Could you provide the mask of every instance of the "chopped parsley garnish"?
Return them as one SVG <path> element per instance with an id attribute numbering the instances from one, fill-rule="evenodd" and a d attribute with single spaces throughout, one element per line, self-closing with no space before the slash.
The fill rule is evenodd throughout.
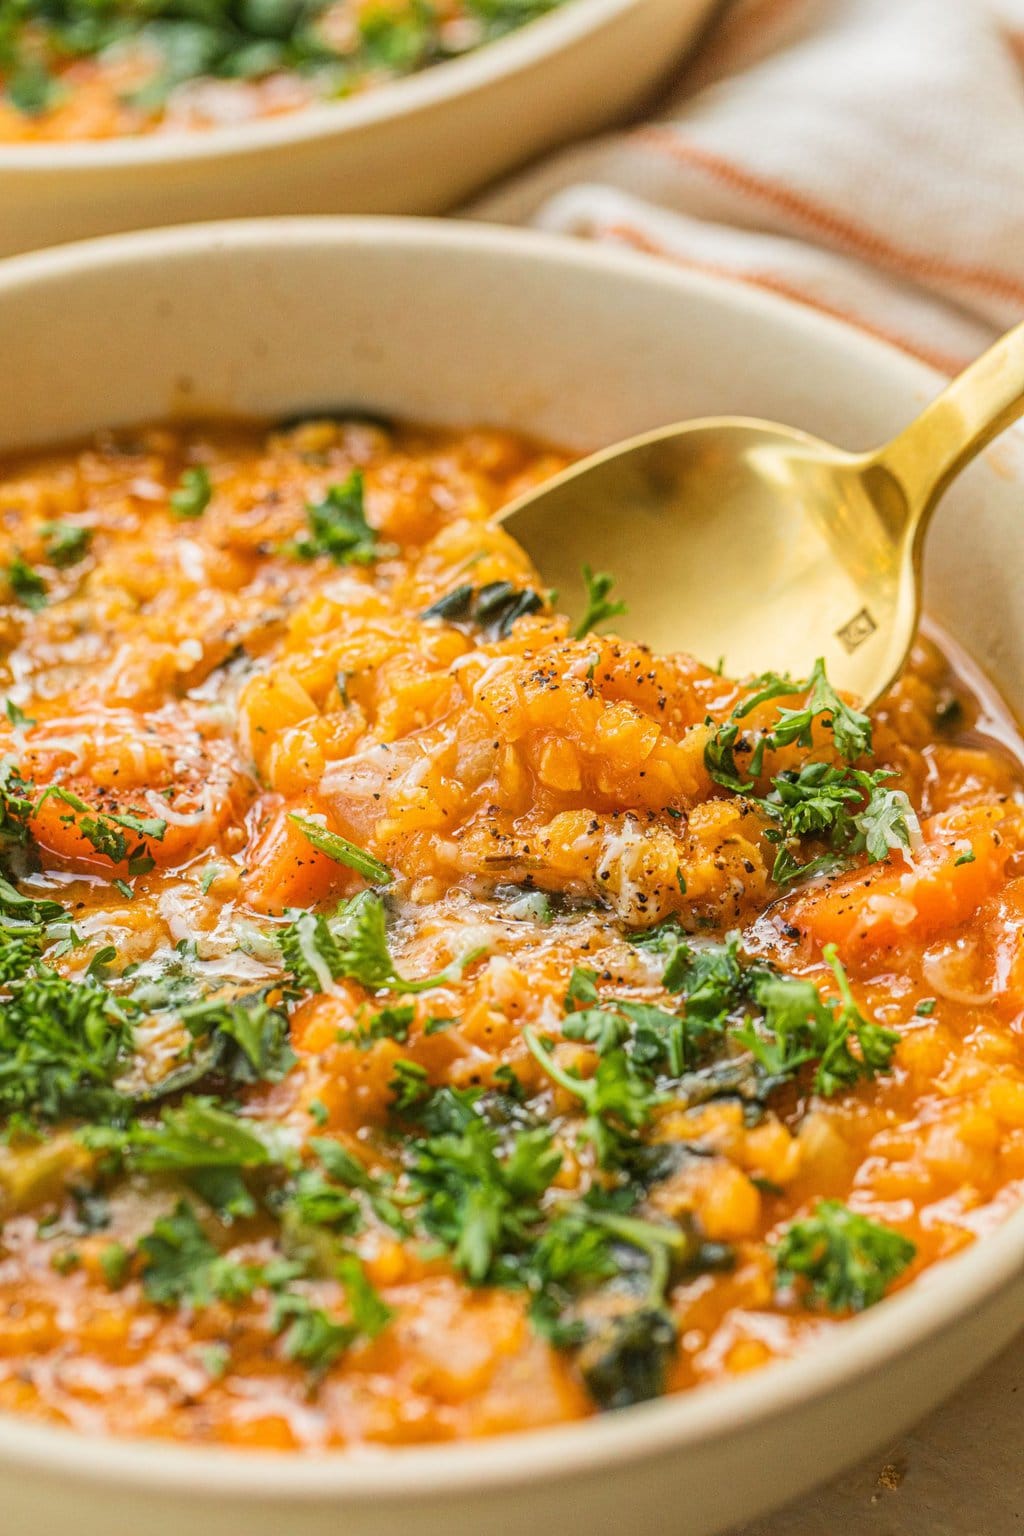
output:
<path id="1" fill-rule="evenodd" d="M 888 770 L 837 769 L 817 762 L 804 765 L 797 773 L 787 772 L 773 778 L 771 795 L 755 801 L 776 825 L 769 837 L 780 844 L 771 875 L 780 885 L 835 869 L 856 854 L 864 852 L 872 862 L 880 861 L 897 848 L 911 849 L 920 839 L 920 823 L 904 791 L 884 787 L 893 774 Z M 801 865 L 794 853 L 805 836 L 827 843 L 827 852 Z"/>
<path id="2" fill-rule="evenodd" d="M 17 602 L 32 611 L 41 611 L 48 603 L 48 589 L 45 579 L 36 571 L 19 555 L 15 555 L 7 566 L 7 578 L 10 589 Z"/>
<path id="3" fill-rule="evenodd" d="M 392 1109 L 398 1113 L 405 1113 L 417 1109 L 427 1100 L 431 1091 L 427 1070 L 421 1064 L 406 1058 L 400 1058 L 394 1062 L 390 1084 Z"/>
<path id="4" fill-rule="evenodd" d="M 213 1343 L 203 1346 L 198 1352 L 198 1357 L 204 1370 L 212 1381 L 218 1381 L 226 1375 L 231 1363 L 231 1352 L 229 1347 L 222 1343 Z"/>
<path id="5" fill-rule="evenodd" d="M 62 568 L 78 563 L 87 555 L 93 537 L 91 529 L 62 521 L 42 523 L 39 530 L 44 539 L 47 559 L 54 567 Z"/>
<path id="6" fill-rule="evenodd" d="M 401 1235 L 407 1235 L 409 1227 L 393 1198 L 393 1188 L 388 1180 L 371 1175 L 360 1161 L 337 1141 L 331 1138 L 320 1137 L 312 1139 L 309 1145 L 326 1174 L 336 1183 L 365 1197 L 366 1202 L 372 1212 L 381 1223 Z"/>
<path id="7" fill-rule="evenodd" d="M 818 1304 L 833 1312 L 860 1311 L 881 1301 L 891 1283 L 901 1275 L 915 1257 L 916 1246 L 899 1232 L 854 1212 L 837 1200 L 820 1200 L 812 1216 L 789 1224 L 774 1250 L 779 1283 L 784 1286 L 799 1285 L 808 1304 Z"/>
<path id="8" fill-rule="evenodd" d="M 7 99 L 16 110 L 28 117 L 37 117 L 49 110 L 61 99 L 63 93 L 59 82 L 51 75 L 40 61 L 27 58 L 21 61 L 5 85 L 4 92 Z"/>
<path id="9" fill-rule="evenodd" d="M 68 913 L 61 903 L 47 898 L 33 898 L 19 891 L 7 880 L 0 876 L 0 918 L 14 919 L 20 926 L 31 925 L 41 929 L 67 921 Z"/>
<path id="10" fill-rule="evenodd" d="M 10 872 L 12 857 L 24 862 L 28 861 L 33 848 L 29 824 L 34 806 L 34 786 L 22 777 L 13 757 L 0 757 L 0 871 Z"/>
<path id="11" fill-rule="evenodd" d="M 824 1000 L 814 982 L 770 974 L 762 976 L 754 987 L 754 999 L 764 1012 L 761 1021 L 749 1020 L 733 1037 L 750 1051 L 769 1080 L 785 1080 L 807 1064 L 815 1063 L 813 1085 L 826 1098 L 889 1070 L 900 1035 L 867 1019 L 857 1005 L 833 944 L 823 950 L 839 989 L 839 999 Z M 854 1039 L 860 1049 L 856 1054 L 850 1047 Z"/>
<path id="12" fill-rule="evenodd" d="M 324 1262 L 325 1272 L 341 1284 L 349 1314 L 345 1319 L 336 1318 L 295 1285 L 313 1274 L 307 1259 L 272 1259 L 266 1263 L 242 1262 L 220 1251 L 189 1201 L 180 1200 L 172 1212 L 160 1218 L 137 1245 L 144 1294 L 156 1306 L 202 1308 L 217 1302 L 240 1306 L 262 1291 L 270 1295 L 270 1330 L 279 1336 L 283 1357 L 306 1367 L 315 1378 L 324 1373 L 344 1351 L 361 1338 L 372 1339 L 386 1327 L 393 1315 L 371 1284 L 357 1255 L 340 1249 L 328 1250 Z M 124 1253 L 125 1269 L 132 1257 Z"/>
<path id="13" fill-rule="evenodd" d="M 338 565 L 352 564 L 369 565 L 381 555 L 377 532 L 366 520 L 364 506 L 364 480 L 361 470 L 355 469 L 343 483 L 330 486 L 321 502 L 306 505 L 308 533 L 293 542 L 290 551 L 304 561 L 326 555 Z"/>
<path id="14" fill-rule="evenodd" d="M 196 1097 L 184 1099 L 177 1107 L 164 1109 L 158 1121 L 146 1123 L 136 1122 L 120 1130 L 98 1125 L 85 1128 L 81 1137 L 90 1148 L 118 1155 L 129 1167 L 151 1173 L 190 1173 L 195 1170 L 228 1169 L 239 1171 L 279 1164 L 289 1159 L 286 1150 L 255 1121 L 248 1120 L 209 1097 Z"/>
<path id="15" fill-rule="evenodd" d="M 761 772 L 765 752 L 793 745 L 809 750 L 814 746 L 813 728 L 816 721 L 832 733 L 836 751 L 849 765 L 872 752 L 872 731 L 869 717 L 843 701 L 827 680 L 823 659 L 819 658 L 808 681 L 798 682 L 769 673 L 755 681 L 755 692 L 734 709 L 728 721 L 713 733 L 705 750 L 705 763 L 712 778 L 725 787 L 741 792 L 748 790 Z M 773 728 L 759 735 L 752 749 L 749 780 L 742 778 L 735 762 L 736 747 L 741 740 L 739 723 L 759 705 L 772 699 L 801 693 L 807 695 L 802 708 L 779 707 Z"/>
<path id="16" fill-rule="evenodd" d="M 292 811 L 288 819 L 296 824 L 312 846 L 332 859 L 351 868 L 373 884 L 390 884 L 394 879 L 394 873 L 388 866 L 357 846 L 312 818 Z"/>
<path id="17" fill-rule="evenodd" d="M 327 1370 L 354 1341 L 359 1331 L 354 1323 L 337 1321 L 303 1293 L 289 1292 L 274 1299 L 273 1328 L 282 1335 L 283 1353 L 287 1359 L 301 1364 L 318 1374 Z"/>
<path id="18" fill-rule="evenodd" d="M 172 513 L 178 520 L 190 520 L 199 518 L 206 509 L 212 497 L 213 489 L 207 469 L 202 466 L 195 466 L 186 469 L 182 474 L 177 487 L 170 496 L 169 503 Z"/>
<path id="19" fill-rule="evenodd" d="M 831 730 L 837 752 L 848 764 L 872 752 L 872 732 L 870 718 L 841 699 L 827 679 L 823 657 L 817 659 L 809 679 L 805 683 L 793 684 L 788 680 L 771 674 L 759 680 L 760 690 L 734 710 L 733 718 L 740 721 L 759 704 L 771 698 L 799 692 L 807 693 L 804 707 L 796 709 L 779 707 L 775 725 L 763 740 L 763 745 L 774 750 L 794 743 L 808 751 L 813 745 L 813 724 L 819 719 L 824 730 Z M 760 759 L 756 758 L 752 769 L 755 775 L 760 771 Z"/>
<path id="20" fill-rule="evenodd" d="M 133 1122 L 121 1129 L 100 1125 L 85 1126 L 79 1135 L 85 1146 L 106 1157 L 106 1166 L 160 1176 L 178 1176 L 225 1219 L 252 1217 L 258 1209 L 246 1178 L 254 1172 L 279 1172 L 295 1166 L 296 1159 L 287 1145 L 273 1132 L 225 1108 L 212 1098 L 199 1096 L 183 1099 L 177 1107 L 165 1109 L 157 1122 Z"/>
<path id="21" fill-rule="evenodd" d="M 118 1290 L 126 1283 L 131 1265 L 131 1256 L 128 1250 L 122 1243 L 115 1241 L 106 1245 L 100 1253 L 100 1264 L 107 1286 L 112 1290 Z"/>
<path id="22" fill-rule="evenodd" d="M 266 1263 L 244 1263 L 220 1252 L 189 1202 L 181 1200 L 170 1214 L 159 1219 L 138 1244 L 144 1293 L 155 1305 L 201 1308 L 218 1301 L 237 1306 L 265 1290 L 271 1297 L 271 1330 L 280 1337 L 283 1356 L 319 1375 L 359 1338 L 374 1338 L 390 1321 L 391 1313 L 371 1285 L 357 1256 L 341 1251 L 331 1253 L 327 1265 L 330 1275 L 341 1283 L 349 1313 L 347 1320 L 335 1319 L 294 1284 L 307 1276 L 305 1261 L 272 1260 Z"/>
<path id="23" fill-rule="evenodd" d="M 889 1070 L 899 1036 L 867 1018 L 857 1004 L 834 945 L 825 946 L 824 954 L 839 991 L 838 999 L 824 999 L 813 981 L 784 975 L 763 964 L 740 964 L 737 935 L 730 935 L 726 942 L 693 948 L 672 920 L 634 938 L 632 942 L 666 956 L 663 985 L 685 998 L 684 1036 L 686 1060 L 707 1041 L 724 1041 L 725 1034 L 749 1051 L 767 1089 L 789 1079 L 812 1064 L 814 1090 L 828 1097 Z"/>
<path id="24" fill-rule="evenodd" d="M 30 727 L 36 723 L 11 699 L 7 698 L 5 702 L 5 712 L 10 723 L 16 728 Z"/>
<path id="25" fill-rule="evenodd" d="M 415 1149 L 409 1172 L 411 1184 L 423 1199 L 420 1215 L 426 1229 L 450 1248 L 455 1264 L 472 1284 L 482 1284 L 490 1280 L 496 1263 L 528 1245 L 530 1232 L 540 1219 L 539 1201 L 562 1164 L 562 1155 L 553 1145 L 553 1134 L 547 1127 L 518 1130 L 503 1142 L 502 1134 L 471 1111 L 460 1130 L 428 1138 Z"/>
<path id="26" fill-rule="evenodd" d="M 235 1085 L 280 1081 L 291 1069 L 296 1059 L 290 1047 L 288 1017 L 282 1009 L 271 1006 L 261 993 L 231 1000 L 205 999 L 180 1007 L 178 1016 L 195 1041 L 189 1060 L 174 1077 L 178 1088 L 186 1086 L 183 1076 L 191 1067 L 191 1081 L 198 1080 L 196 1068 L 202 1076 L 213 1074 Z M 161 1092 L 171 1091 L 165 1079 Z"/>
<path id="27" fill-rule="evenodd" d="M 600 625 L 628 611 L 625 602 L 609 600 L 609 595 L 614 585 L 614 577 L 604 572 L 594 573 L 589 566 L 583 566 L 583 575 L 587 592 L 587 604 L 582 617 L 574 632 L 574 638 L 581 639 Z"/>
<path id="28" fill-rule="evenodd" d="M 781 885 L 835 870 L 860 852 L 874 862 L 885 859 L 893 849 L 912 849 L 920 837 L 920 824 L 905 792 L 888 786 L 892 770 L 860 770 L 851 764 L 873 750 L 870 719 L 841 700 L 828 682 L 820 658 L 809 681 L 801 683 L 769 674 L 755 681 L 755 690 L 707 740 L 704 756 L 708 772 L 719 785 L 750 798 L 773 823 L 767 835 L 778 846 L 771 877 Z M 813 747 L 813 725 L 819 719 L 831 733 L 846 767 L 815 760 L 773 776 L 769 793 L 762 798 L 750 794 L 762 770 L 765 751 L 796 744 L 805 749 Z M 741 735 L 741 721 L 758 706 L 774 698 L 806 692 L 804 708 L 779 708 L 775 726 L 752 742 Z M 824 852 L 807 860 L 799 856 L 804 838 L 824 845 Z M 737 762 L 740 751 L 749 754 L 749 778 Z"/>
<path id="29" fill-rule="evenodd" d="M 435 1015 L 428 1018 L 425 1022 L 423 1028 L 424 1037 L 429 1037 L 435 1034 L 445 1032 L 458 1022 L 454 1016 L 439 1016 Z"/>
<path id="30" fill-rule="evenodd" d="M 556 1084 L 580 1100 L 586 1114 L 583 1135 L 592 1142 L 602 1166 L 609 1167 L 620 1161 L 624 1148 L 635 1141 L 635 1134 L 647 1124 L 652 1112 L 653 1096 L 650 1084 L 637 1072 L 632 1057 L 622 1048 L 616 1047 L 601 1056 L 593 1077 L 584 1078 L 563 1068 L 554 1060 L 551 1047 L 528 1026 L 523 1032 L 524 1041 L 536 1061 Z"/>
<path id="31" fill-rule="evenodd" d="M 597 1194 L 578 1199 L 555 1193 L 562 1158 L 549 1127 L 511 1121 L 490 1095 L 444 1088 L 419 1105 L 415 1118 L 430 1134 L 425 1141 L 408 1145 L 409 1181 L 423 1202 L 414 1213 L 471 1284 L 501 1285 L 528 1292 L 532 1324 L 557 1347 L 575 1350 L 578 1368 L 599 1407 L 609 1408 L 639 1401 L 660 1393 L 677 1337 L 665 1298 L 675 1269 L 691 1259 L 694 1245 L 687 1231 L 675 1224 L 650 1221 L 606 1205 Z"/>
<path id="32" fill-rule="evenodd" d="M 131 1059 L 132 1031 L 128 1012 L 106 988 L 92 981 L 70 981 L 46 966 L 35 964 L 38 940 L 27 942 L 7 929 L 0 943 L 0 974 L 5 995 L 0 1007 L 0 1114 L 23 1126 L 42 1121 L 52 1123 L 70 1115 L 115 1123 L 127 1114 L 128 1100 L 113 1084 Z M 11 943 L 22 946 L 19 960 L 30 965 L 19 974 L 8 975 Z"/>
<path id="33" fill-rule="evenodd" d="M 0 929 L 0 985 L 22 978 L 34 967 L 42 952 L 43 938 L 41 930 L 35 926 L 24 927 L 1 924 Z"/>
<path id="34" fill-rule="evenodd" d="M 633 1063 L 651 1075 L 663 1072 L 676 1076 L 681 1074 L 687 1059 L 687 1019 L 652 1005 L 625 999 L 598 1000 L 595 972 L 578 967 L 573 972 L 566 998 L 567 1006 L 579 1002 L 584 1006 L 567 1016 L 562 1027 L 567 1039 L 590 1042 L 602 1055 L 629 1042 Z"/>
<path id="35" fill-rule="evenodd" d="M 116 961 L 118 952 L 114 945 L 105 945 L 94 952 L 88 964 L 85 975 L 87 979 L 101 981 L 106 979 L 110 966 Z"/>
<path id="36" fill-rule="evenodd" d="M 114 814 L 96 812 L 78 796 L 59 785 L 52 785 L 44 790 L 34 808 L 35 815 L 48 799 L 54 798 L 69 807 L 69 813 L 61 817 L 62 821 L 75 828 L 97 852 L 106 857 L 114 864 L 127 863 L 128 876 L 133 877 L 147 873 L 155 867 L 148 845 L 149 840 L 162 841 L 167 829 L 167 822 L 161 818 L 144 816 L 139 813 Z M 125 830 L 133 834 L 131 838 L 125 836 Z"/>
<path id="37" fill-rule="evenodd" d="M 304 1169 L 297 1175 L 288 1201 L 288 1212 L 300 1226 L 327 1229 L 337 1233 L 354 1234 L 362 1227 L 362 1209 L 359 1201 L 343 1188 L 327 1179 L 318 1170 Z"/>
<path id="38" fill-rule="evenodd" d="M 431 30 L 428 11 L 417 6 L 394 11 L 375 4 L 360 11 L 358 21 L 360 41 L 370 66 L 391 74 L 404 74 L 419 68 L 429 60 L 431 47 Z"/>
<path id="39" fill-rule="evenodd" d="M 693 944 L 674 919 L 669 919 L 655 928 L 632 936 L 633 945 L 665 957 L 661 984 L 670 992 L 679 994 L 685 999 L 687 1033 L 692 1038 L 696 1030 L 706 1033 L 720 1033 L 729 1015 L 748 1001 L 758 970 L 740 965 L 738 934 L 729 934 L 724 943 L 708 942 Z"/>
<path id="40" fill-rule="evenodd" d="M 220 1300 L 237 1304 L 250 1297 L 264 1276 L 257 1266 L 240 1264 L 222 1256 L 207 1235 L 190 1202 L 181 1199 L 171 1213 L 158 1219 L 151 1231 L 138 1242 L 144 1293 L 148 1300 L 159 1306 L 185 1305 L 199 1308 Z"/>
<path id="41" fill-rule="evenodd" d="M 541 611 L 545 605 L 542 596 L 532 589 L 522 589 L 503 579 L 475 589 L 471 584 L 461 584 L 429 606 L 419 617 L 424 620 L 438 620 L 454 624 L 461 624 L 479 631 L 486 640 L 506 639 L 518 618 Z"/>
<path id="42" fill-rule="evenodd" d="M 568 1008 L 578 1003 L 585 1008 L 597 1004 L 599 1000 L 599 993 L 597 983 L 597 972 L 590 968 L 577 965 L 572 972 L 565 996 L 565 1003 Z"/>
<path id="43" fill-rule="evenodd" d="M 470 950 L 435 975 L 414 981 L 399 975 L 389 949 L 385 906 L 380 896 L 366 890 L 341 904 L 331 916 L 309 912 L 296 916 L 278 936 L 284 963 L 296 985 L 305 990 L 326 991 L 332 981 L 345 977 L 356 980 L 371 990 L 387 989 L 407 993 L 423 992 L 456 978 L 483 952 L 478 948 Z"/>
<path id="44" fill-rule="evenodd" d="M 854 770 L 854 776 L 864 789 L 867 796 L 866 804 L 855 818 L 859 835 L 864 839 L 864 848 L 870 860 L 878 862 L 886 857 L 890 851 L 901 848 L 911 849 L 920 838 L 921 833 L 918 819 L 905 792 L 880 787 L 884 770 L 869 775 Z"/>
<path id="45" fill-rule="evenodd" d="M 326 1371 L 339 1355 L 361 1338 L 373 1340 L 388 1326 L 393 1314 L 371 1284 L 359 1259 L 353 1254 L 341 1254 L 336 1257 L 332 1266 L 334 1277 L 342 1283 L 350 1315 L 347 1321 L 339 1322 L 311 1302 L 307 1296 L 292 1292 L 280 1293 L 274 1301 L 273 1328 L 283 1333 L 282 1346 L 286 1358 L 300 1362 L 317 1375 Z"/>
<path id="46" fill-rule="evenodd" d="M 468 0 L 470 10 L 486 24 L 490 35 L 500 35 L 521 25 L 526 21 L 544 15 L 557 8 L 561 0 Z"/>
<path id="47" fill-rule="evenodd" d="M 377 1040 L 388 1039 L 403 1043 L 407 1040 L 415 1015 L 415 1008 L 411 1005 L 385 1007 L 361 1022 L 355 1030 L 342 1031 L 339 1035 L 340 1039 L 353 1041 L 362 1048 L 367 1048 Z"/>

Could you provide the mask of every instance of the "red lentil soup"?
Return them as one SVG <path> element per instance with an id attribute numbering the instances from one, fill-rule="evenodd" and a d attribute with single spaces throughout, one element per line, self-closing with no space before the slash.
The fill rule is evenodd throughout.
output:
<path id="1" fill-rule="evenodd" d="M 0 0 L 0 143 L 66 142 L 163 132 L 211 129 L 289 113 L 312 103 L 344 99 L 474 50 L 553 10 L 566 0 L 203 0 Z"/>
<path id="2" fill-rule="evenodd" d="M 589 620 L 574 634 L 493 514 L 503 502 L 562 466 L 562 455 L 495 431 L 446 434 L 350 418 L 293 425 L 162 427 L 102 436 L 86 447 L 8 461 L 1 471 L 0 1118 L 0 1407 L 91 1431 L 293 1449 L 447 1441 L 557 1423 L 729 1377 L 803 1350 L 992 1227 L 1019 1198 L 1024 1169 L 1024 820 L 1018 764 L 980 730 L 978 702 L 928 641 L 869 719 L 824 677 L 732 680 L 686 656 L 658 656 L 614 633 L 614 596 L 594 577 Z"/>

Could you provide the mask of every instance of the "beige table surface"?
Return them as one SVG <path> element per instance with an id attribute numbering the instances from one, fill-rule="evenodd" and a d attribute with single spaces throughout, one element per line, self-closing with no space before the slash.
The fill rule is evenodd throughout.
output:
<path id="1" fill-rule="evenodd" d="M 743 1527 L 731 1536 L 1024 1536 L 1024 1334 L 1007 1352 L 913 1431 L 849 1473 L 785 1511 Z"/>

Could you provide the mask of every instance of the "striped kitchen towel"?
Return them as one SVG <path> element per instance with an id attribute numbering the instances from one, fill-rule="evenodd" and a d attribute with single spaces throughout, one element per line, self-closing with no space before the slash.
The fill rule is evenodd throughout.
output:
<path id="1" fill-rule="evenodd" d="M 796 298 L 892 341 L 943 370 L 954 372 L 1024 313 L 1024 0 L 738 0 L 725 14 L 653 118 L 569 149 L 485 195 L 468 210 L 471 216 L 615 242 Z"/>

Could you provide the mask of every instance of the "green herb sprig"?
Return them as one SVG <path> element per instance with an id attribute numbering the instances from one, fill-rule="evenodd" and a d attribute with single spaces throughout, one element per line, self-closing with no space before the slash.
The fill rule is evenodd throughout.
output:
<path id="1" fill-rule="evenodd" d="M 781 1286 L 803 1285 L 805 1301 L 833 1312 L 860 1311 L 878 1303 L 916 1256 L 915 1244 L 898 1232 L 855 1212 L 837 1200 L 821 1200 L 811 1216 L 789 1224 L 774 1249 L 777 1275 Z"/>
<path id="2" fill-rule="evenodd" d="M 472 948 L 435 975 L 415 980 L 400 976 L 390 951 L 384 902 L 374 891 L 364 891 L 340 905 L 331 916 L 309 912 L 299 914 L 279 934 L 278 941 L 286 967 L 295 985 L 304 990 L 323 991 L 325 983 L 345 977 L 358 981 L 371 990 L 386 989 L 402 993 L 423 992 L 455 979 L 484 952 L 478 947 Z"/>
<path id="3" fill-rule="evenodd" d="M 295 557 L 308 561 L 322 556 L 330 558 L 335 564 L 370 565 L 383 554 L 377 532 L 366 519 L 364 502 L 365 488 L 363 473 L 356 468 L 343 483 L 330 486 L 321 501 L 306 505 L 308 532 L 294 541 L 290 548 Z"/>
<path id="4" fill-rule="evenodd" d="M 395 879 L 394 872 L 390 867 L 367 852 L 308 816 L 292 811 L 288 819 L 298 826 L 310 845 L 337 862 L 351 868 L 373 884 L 380 885 L 390 884 Z"/>
<path id="5" fill-rule="evenodd" d="M 614 577 L 605 572 L 594 573 L 589 566 L 585 564 L 583 571 L 587 597 L 586 608 L 574 632 L 574 638 L 581 639 L 600 625 L 627 612 L 627 605 L 622 600 L 610 600 L 610 594 L 614 584 Z"/>

